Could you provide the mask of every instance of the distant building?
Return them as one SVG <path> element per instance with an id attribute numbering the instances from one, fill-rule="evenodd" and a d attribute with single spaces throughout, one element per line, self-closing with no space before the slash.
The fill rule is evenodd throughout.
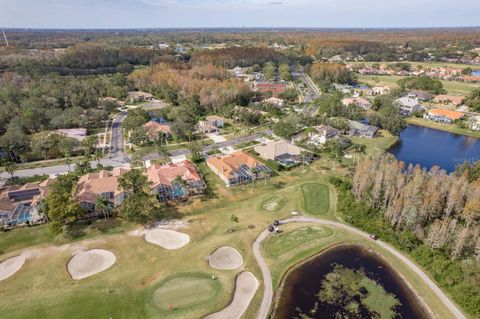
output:
<path id="1" fill-rule="evenodd" d="M 165 136 L 166 137 L 170 137 L 171 135 L 171 129 L 170 125 L 166 124 L 161 124 L 157 122 L 153 121 L 149 121 L 143 125 L 147 132 L 148 139 L 151 141 L 155 141 L 159 139 L 161 135 Z"/>
<path id="2" fill-rule="evenodd" d="M 454 123 L 453 122 L 462 118 L 466 115 L 465 114 L 460 112 L 444 109 L 430 109 L 424 114 L 424 118 L 433 121 L 448 124 Z"/>
<path id="3" fill-rule="evenodd" d="M 265 93 L 271 93 L 273 97 L 278 98 L 281 94 L 285 92 L 287 88 L 287 85 L 282 83 L 257 83 L 256 82 L 255 87 L 258 92 Z"/>
<path id="4" fill-rule="evenodd" d="M 469 128 L 476 131 L 480 131 L 480 116 L 477 116 L 470 118 L 468 122 L 469 126 Z"/>
<path id="5" fill-rule="evenodd" d="M 158 45 L 159 49 L 166 49 L 170 48 L 170 45 L 165 43 L 161 43 Z"/>
<path id="6" fill-rule="evenodd" d="M 127 97 L 128 101 L 135 103 L 136 102 L 141 102 L 152 101 L 153 99 L 153 95 L 149 93 L 140 91 L 131 91 L 127 93 Z"/>
<path id="7" fill-rule="evenodd" d="M 274 106 L 279 108 L 283 107 L 284 103 L 284 100 L 280 98 L 277 98 L 272 96 L 272 97 L 269 98 L 262 101 L 264 103 L 266 103 Z"/>
<path id="8" fill-rule="evenodd" d="M 367 90 L 367 95 L 371 96 L 375 96 L 389 94 L 391 91 L 389 87 L 385 86 L 382 86 L 378 87 L 373 87 Z"/>
<path id="9" fill-rule="evenodd" d="M 373 126 L 361 123 L 356 121 L 348 120 L 349 125 L 350 129 L 349 134 L 351 136 L 356 136 L 369 138 L 373 138 L 378 130 L 378 127 Z"/>
<path id="10" fill-rule="evenodd" d="M 333 87 L 335 90 L 344 94 L 348 94 L 352 92 L 353 88 L 353 86 L 345 84 L 339 84 L 335 83 L 334 82 Z"/>
<path id="11" fill-rule="evenodd" d="M 354 105 L 365 110 L 371 109 L 372 105 L 373 104 L 369 101 L 363 98 L 359 97 L 354 97 L 356 98 L 346 98 L 342 100 L 342 104 L 345 106 Z"/>
<path id="12" fill-rule="evenodd" d="M 421 105 L 417 97 L 413 95 L 409 95 L 396 99 L 393 103 L 394 105 L 399 108 L 401 113 L 405 115 L 410 115 L 422 109 Z"/>
<path id="13" fill-rule="evenodd" d="M 279 140 L 277 141 L 271 141 L 264 144 L 255 146 L 254 150 L 264 159 L 277 161 L 280 165 L 287 167 L 291 167 L 297 164 L 302 162 L 304 159 L 304 155 L 301 153 L 308 153 L 308 156 L 305 156 L 305 161 L 310 161 L 313 157 L 311 153 L 302 148 L 295 145 L 285 140 Z"/>
<path id="14" fill-rule="evenodd" d="M 423 101 L 427 101 L 431 100 L 432 96 L 429 92 L 420 90 L 412 90 L 414 91 L 409 91 L 408 94 L 409 96 L 413 96 L 417 98 L 418 100 Z"/>
<path id="15" fill-rule="evenodd" d="M 271 174 L 271 169 L 243 151 L 238 151 L 231 154 L 222 156 L 213 156 L 207 159 L 207 166 L 228 186 L 233 186 L 241 184 L 248 183 L 260 178 L 268 178 Z"/>
<path id="16" fill-rule="evenodd" d="M 152 166 L 148 167 L 146 171 L 151 190 L 157 197 L 159 201 L 164 202 L 179 199 L 185 199 L 192 196 L 202 195 L 207 186 L 198 172 L 196 166 L 190 161 L 186 160 L 178 163 L 162 164 L 153 164 Z"/>
<path id="17" fill-rule="evenodd" d="M 100 213 L 96 206 L 96 202 L 99 197 L 102 197 L 106 199 L 111 203 L 112 207 L 118 207 L 128 196 L 128 192 L 120 188 L 118 181 L 119 177 L 129 170 L 124 168 L 117 167 L 111 172 L 104 170 L 97 173 L 89 173 L 81 177 L 77 183 L 76 191 L 73 198 L 80 204 L 80 206 L 88 211 L 90 216 Z"/>
<path id="18" fill-rule="evenodd" d="M 220 128 L 224 127 L 225 121 L 226 121 L 225 118 L 215 115 L 210 115 L 205 118 L 205 121 L 214 126 L 218 128 Z"/>
<path id="19" fill-rule="evenodd" d="M 56 132 L 64 136 L 68 137 L 73 138 L 79 141 L 83 141 L 87 136 L 87 129 L 85 128 L 75 128 L 73 129 L 58 129 Z"/>
<path id="20" fill-rule="evenodd" d="M 438 95 L 434 97 L 433 101 L 436 103 L 443 104 L 447 104 L 452 105 L 456 107 L 463 105 L 465 99 L 466 98 L 462 96 L 444 95 Z"/>

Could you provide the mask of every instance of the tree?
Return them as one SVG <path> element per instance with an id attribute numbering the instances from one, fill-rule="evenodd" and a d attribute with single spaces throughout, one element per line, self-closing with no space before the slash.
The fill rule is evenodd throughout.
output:
<path id="1" fill-rule="evenodd" d="M 410 90 L 421 90 L 430 91 L 436 94 L 442 94 L 446 92 L 441 81 L 436 79 L 433 79 L 427 76 L 418 76 L 416 77 L 409 77 L 401 79 L 397 82 L 403 91 Z"/>
<path id="2" fill-rule="evenodd" d="M 164 209 L 160 207 L 157 199 L 152 195 L 142 192 L 140 193 L 134 193 L 123 201 L 118 210 L 119 217 L 130 222 L 143 224 L 152 222 L 159 219 L 163 218 L 165 215 Z"/>
<path id="3" fill-rule="evenodd" d="M 233 230 L 233 224 L 236 223 L 238 224 L 239 223 L 239 219 L 236 215 L 232 214 L 230 218 L 231 223 L 231 227 Z"/>
<path id="4" fill-rule="evenodd" d="M 136 145 L 142 145 L 148 143 L 149 139 L 147 134 L 147 130 L 142 126 L 135 128 L 130 132 L 130 142 L 131 142 Z"/>
<path id="5" fill-rule="evenodd" d="M 465 105 L 466 105 L 472 110 L 478 112 L 480 112 L 480 88 L 474 90 L 466 97 L 465 101 Z"/>
<path id="6" fill-rule="evenodd" d="M 201 144 L 196 141 L 194 141 L 188 145 L 188 149 L 190 150 L 192 161 L 196 163 L 202 162 L 204 158 L 201 153 L 202 151 L 202 149 Z"/>
<path id="7" fill-rule="evenodd" d="M 147 184 L 147 179 L 141 171 L 136 169 L 132 169 L 119 177 L 118 182 L 120 188 L 128 192 L 132 192 L 134 194 L 140 194 L 145 193 L 144 189 Z"/>
<path id="8" fill-rule="evenodd" d="M 104 216 L 106 222 L 107 218 L 107 217 L 110 213 L 111 206 L 111 202 L 106 197 L 102 196 L 101 196 L 96 199 L 96 201 L 95 206 L 97 210 L 100 210 Z"/>
<path id="9" fill-rule="evenodd" d="M 18 166 L 15 162 L 9 161 L 5 161 L 3 167 L 4 165 L 5 170 L 9 175 L 10 173 L 11 178 L 15 177 L 14 176 L 15 171 L 17 170 Z"/>

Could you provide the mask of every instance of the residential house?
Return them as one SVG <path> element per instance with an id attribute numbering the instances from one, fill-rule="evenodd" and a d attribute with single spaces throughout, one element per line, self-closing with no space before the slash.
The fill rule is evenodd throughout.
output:
<path id="1" fill-rule="evenodd" d="M 476 131 L 480 131 L 480 116 L 474 116 L 476 117 L 471 117 L 468 122 L 469 126 L 469 128 Z"/>
<path id="2" fill-rule="evenodd" d="M 359 97 L 354 97 L 356 98 L 346 98 L 342 100 L 342 103 L 344 106 L 355 105 L 355 106 L 363 109 L 366 110 L 370 109 L 372 107 L 372 103 L 369 101 L 363 98 Z"/>
<path id="3" fill-rule="evenodd" d="M 396 99 L 393 103 L 395 106 L 399 108 L 401 113 L 405 115 L 410 115 L 422 109 L 422 107 L 417 97 L 409 94 L 403 97 Z"/>
<path id="4" fill-rule="evenodd" d="M 28 225 L 40 224 L 46 221 L 45 217 L 41 211 L 41 199 L 47 196 L 51 184 L 54 180 L 50 178 L 40 183 L 28 183 L 19 187 L 15 186 L 6 188 L 0 191 L 0 225 L 8 229 Z"/>
<path id="5" fill-rule="evenodd" d="M 373 87 L 368 90 L 367 91 L 367 95 L 371 96 L 375 96 L 389 94 L 391 90 L 390 89 L 389 87 L 385 86 L 381 86 L 377 87 Z"/>
<path id="6" fill-rule="evenodd" d="M 322 125 L 320 126 L 315 127 L 316 133 L 309 133 L 309 141 L 308 143 L 317 147 L 323 145 L 328 141 L 333 139 L 339 136 L 340 132 L 341 131 L 333 127 L 325 125 Z"/>
<path id="7" fill-rule="evenodd" d="M 280 98 L 277 98 L 272 96 L 272 97 L 269 98 L 262 101 L 264 103 L 266 103 L 274 106 L 278 108 L 279 108 L 283 107 L 284 103 L 284 100 Z"/>
<path id="8" fill-rule="evenodd" d="M 127 93 L 127 99 L 128 101 L 133 103 L 140 102 L 152 101 L 153 99 L 153 95 L 149 93 L 140 91 L 131 91 Z"/>
<path id="9" fill-rule="evenodd" d="M 465 99 L 466 98 L 462 96 L 444 95 L 436 95 L 433 100 L 435 103 L 452 105 L 456 107 L 463 105 Z"/>
<path id="10" fill-rule="evenodd" d="M 257 179 L 270 177 L 271 173 L 271 169 L 243 151 L 238 151 L 228 155 L 220 156 L 213 156 L 207 159 L 207 165 L 228 187 L 251 182 Z"/>
<path id="11" fill-rule="evenodd" d="M 334 82 L 333 87 L 335 90 L 344 94 L 348 94 L 352 92 L 353 88 L 353 86 L 345 84 L 339 84 L 335 83 Z"/>
<path id="12" fill-rule="evenodd" d="M 258 92 L 271 94 L 274 97 L 278 98 L 281 94 L 285 92 L 287 88 L 287 85 L 282 83 L 255 83 L 255 88 Z"/>
<path id="13" fill-rule="evenodd" d="M 427 101 L 431 100 L 432 96 L 429 92 L 420 90 L 414 90 L 407 93 L 409 94 L 407 95 L 415 97 L 420 101 Z"/>
<path id="14" fill-rule="evenodd" d="M 208 115 L 205 120 L 210 124 L 218 128 L 220 128 L 224 127 L 225 119 L 225 118 L 215 115 Z"/>
<path id="15" fill-rule="evenodd" d="M 424 118 L 433 121 L 448 124 L 454 123 L 453 122 L 462 118 L 466 115 L 465 114 L 460 112 L 445 109 L 441 109 L 435 108 L 437 109 L 431 109 L 427 111 L 424 115 Z"/>
<path id="16" fill-rule="evenodd" d="M 179 199 L 185 199 L 189 197 L 203 195 L 206 185 L 192 162 L 188 160 L 175 163 L 163 164 L 154 164 L 146 169 L 147 176 L 152 191 L 157 197 L 159 201 L 164 202 Z"/>
<path id="17" fill-rule="evenodd" d="M 350 129 L 349 134 L 351 136 L 356 136 L 369 138 L 373 138 L 378 130 L 378 127 L 373 126 L 361 123 L 356 121 L 348 120 L 349 125 Z"/>
<path id="18" fill-rule="evenodd" d="M 87 129 L 85 128 L 75 128 L 73 129 L 58 129 L 56 132 L 64 136 L 68 137 L 73 138 L 81 142 L 82 141 L 87 137 Z"/>
<path id="19" fill-rule="evenodd" d="M 158 48 L 162 50 L 170 48 L 170 45 L 165 43 L 161 43 L 157 46 L 160 47 Z"/>
<path id="20" fill-rule="evenodd" d="M 296 165 L 304 161 L 311 161 L 313 158 L 312 154 L 306 150 L 291 143 L 286 140 L 281 139 L 276 141 L 270 141 L 265 144 L 255 146 L 254 149 L 261 157 L 267 160 L 272 160 L 277 162 L 281 165 L 285 167 L 291 167 Z"/>
<path id="21" fill-rule="evenodd" d="M 101 196 L 110 202 L 112 207 L 118 207 L 128 196 L 128 192 L 120 188 L 118 181 L 119 177 L 128 171 L 129 169 L 117 167 L 110 172 L 106 170 L 103 170 L 97 173 L 89 173 L 81 177 L 77 183 L 77 187 L 73 198 L 80 204 L 80 206 L 88 211 L 87 217 L 93 216 L 100 212 L 96 206 L 97 199 Z"/>
<path id="22" fill-rule="evenodd" d="M 160 124 L 159 122 L 153 121 L 149 121 L 142 126 L 146 129 L 148 138 L 150 141 L 154 141 L 158 140 L 162 137 L 163 138 L 167 138 L 171 136 L 171 129 L 170 125 L 166 124 Z"/>
<path id="23" fill-rule="evenodd" d="M 219 130 L 216 126 L 205 120 L 206 121 L 199 121 L 197 127 L 197 131 L 202 134 L 217 133 L 219 132 Z"/>

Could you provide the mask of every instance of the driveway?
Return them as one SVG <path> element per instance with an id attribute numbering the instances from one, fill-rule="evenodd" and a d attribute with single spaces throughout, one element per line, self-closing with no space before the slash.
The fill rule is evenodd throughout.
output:
<path id="1" fill-rule="evenodd" d="M 227 141 L 227 139 L 221 135 L 213 133 L 209 133 L 211 134 L 206 134 L 206 136 L 210 138 L 214 143 L 219 143 Z"/>
<path id="2" fill-rule="evenodd" d="M 388 244 L 378 239 L 375 243 L 392 254 L 401 261 L 408 268 L 421 278 L 424 282 L 446 306 L 451 312 L 454 318 L 461 319 L 467 319 L 463 313 L 433 281 L 425 274 L 421 268 L 404 255 Z M 264 230 L 253 243 L 253 254 L 262 272 L 264 288 L 264 293 L 261 304 L 256 316 L 257 319 L 264 319 L 268 318 L 273 298 L 273 287 L 270 272 L 266 263 L 260 251 L 260 247 L 263 240 L 270 235 L 269 230 Z M 310 217 L 295 217 L 280 221 L 281 225 L 294 222 L 309 223 L 314 223 L 329 226 L 337 227 L 368 239 L 369 234 L 346 224 Z"/>

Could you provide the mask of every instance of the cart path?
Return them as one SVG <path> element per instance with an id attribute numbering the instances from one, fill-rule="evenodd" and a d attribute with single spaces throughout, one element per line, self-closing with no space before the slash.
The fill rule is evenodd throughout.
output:
<path id="1" fill-rule="evenodd" d="M 401 261 L 424 281 L 424 282 L 448 308 L 452 314 L 454 318 L 463 319 L 468 319 L 454 302 L 452 302 L 449 298 L 429 277 L 421 268 L 404 255 L 388 244 L 377 239 L 376 244 L 388 251 Z M 253 243 L 253 254 L 261 270 L 263 278 L 264 294 L 261 304 L 256 316 L 257 319 L 264 319 L 268 318 L 273 298 L 273 287 L 270 272 L 266 263 L 260 251 L 260 246 L 263 240 L 269 236 L 269 231 L 264 229 Z M 351 226 L 337 222 L 310 217 L 295 217 L 280 221 L 281 225 L 294 222 L 313 223 L 340 228 L 356 234 L 365 238 L 369 238 L 369 234 Z"/>

